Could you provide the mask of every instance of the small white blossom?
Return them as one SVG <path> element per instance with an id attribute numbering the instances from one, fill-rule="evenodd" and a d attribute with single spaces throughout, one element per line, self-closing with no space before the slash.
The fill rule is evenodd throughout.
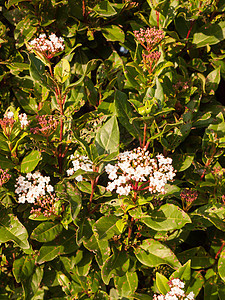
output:
<path id="1" fill-rule="evenodd" d="M 67 172 L 67 176 L 72 176 L 76 171 L 81 170 L 88 172 L 93 172 L 93 164 L 89 159 L 87 156 L 82 156 L 77 154 L 76 156 L 72 155 L 71 154 L 70 158 L 72 161 L 72 163 L 73 167 L 68 169 L 66 172 Z M 83 180 L 84 179 L 82 175 L 77 175 L 79 176 L 75 177 L 75 180 L 79 181 L 78 182 Z"/>
<path id="2" fill-rule="evenodd" d="M 50 180 L 50 176 L 42 176 L 40 172 L 38 171 L 37 171 L 32 174 L 33 173 L 28 173 L 27 172 L 26 177 L 22 176 L 20 176 L 16 179 L 15 192 L 18 196 L 18 202 L 21 203 L 25 203 L 26 200 L 29 203 L 34 203 L 37 198 L 44 195 L 49 194 L 51 194 L 54 190 L 53 186 L 49 184 Z"/>
<path id="3" fill-rule="evenodd" d="M 119 195 L 128 195 L 131 190 L 139 191 L 148 189 L 152 193 L 163 193 L 165 192 L 164 188 L 168 180 L 174 180 L 175 172 L 172 166 L 172 158 L 166 158 L 161 154 L 157 155 L 155 159 L 150 158 L 150 153 L 144 149 L 138 148 L 131 151 L 127 151 L 119 154 L 118 157 L 118 163 L 115 165 L 107 164 L 105 168 L 106 173 L 108 174 L 108 178 L 113 181 L 114 185 L 110 182 L 108 183 L 107 190 L 112 191 L 114 186 L 114 188 Z"/>
<path id="4" fill-rule="evenodd" d="M 4 114 L 4 118 L 10 119 L 14 118 L 14 113 L 11 111 L 9 111 Z"/>
<path id="5" fill-rule="evenodd" d="M 154 300 L 192 300 L 196 299 L 194 298 L 195 296 L 193 292 L 191 292 L 187 295 L 186 296 L 184 289 L 183 291 L 185 284 L 184 286 L 184 282 L 177 278 L 176 278 L 169 281 L 168 284 L 170 288 L 170 291 L 165 295 L 158 295 L 154 294 L 153 299 Z"/>
<path id="6" fill-rule="evenodd" d="M 53 32 L 49 37 L 49 39 L 47 39 L 46 34 L 40 34 L 38 38 L 36 38 L 28 43 L 28 45 L 37 51 L 43 54 L 49 59 L 53 57 L 57 52 L 63 51 L 65 47 L 64 44 L 64 39 L 61 37 L 58 38 Z"/>
<path id="7" fill-rule="evenodd" d="M 28 118 L 27 120 L 27 116 L 24 112 L 23 114 L 20 114 L 19 117 L 20 122 L 21 126 L 21 128 L 25 128 L 29 123 Z"/>

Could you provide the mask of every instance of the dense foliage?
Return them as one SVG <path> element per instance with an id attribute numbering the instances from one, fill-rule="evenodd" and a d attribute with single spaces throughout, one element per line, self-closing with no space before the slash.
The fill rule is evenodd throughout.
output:
<path id="1" fill-rule="evenodd" d="M 225 28 L 225 0 L 141 0 L 134 2 L 127 0 L 0 0 L 0 200 L 0 251 L 1 255 L 0 276 L 0 299 L 23 299 L 27 300 L 48 299 L 119 299 L 160 300 L 225 299 L 225 182 L 224 178 L 225 168 L 225 112 L 224 108 L 225 52 L 224 44 Z"/>

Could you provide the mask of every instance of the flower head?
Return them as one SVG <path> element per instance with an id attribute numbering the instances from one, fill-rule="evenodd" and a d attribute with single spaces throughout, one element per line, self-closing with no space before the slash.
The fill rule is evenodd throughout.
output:
<path id="1" fill-rule="evenodd" d="M 134 31 L 134 33 L 135 37 L 140 44 L 149 52 L 157 45 L 161 42 L 164 37 L 164 32 L 161 30 L 154 27 L 150 28 L 148 28 L 145 30 L 141 28 L 139 31 Z"/>
<path id="2" fill-rule="evenodd" d="M 8 181 L 11 177 L 10 173 L 9 175 L 8 173 L 8 169 L 4 170 L 0 168 L 0 187 L 4 186 L 2 185 L 4 184 L 8 182 Z"/>
<path id="3" fill-rule="evenodd" d="M 21 129 L 24 129 L 29 123 L 28 118 L 27 120 L 27 115 L 24 113 L 18 115 L 18 119 L 15 116 L 14 112 L 13 112 L 9 110 L 4 115 L 3 119 L 0 119 L 0 124 L 5 135 L 8 137 L 11 135 L 14 125 L 16 122 L 18 120 L 20 121 L 20 125 Z"/>
<path id="4" fill-rule="evenodd" d="M 40 34 L 39 36 L 28 43 L 29 46 L 38 52 L 44 55 L 47 59 L 51 59 L 56 53 L 63 51 L 65 47 L 64 44 L 64 39 L 61 37 L 58 38 L 53 32 L 49 37 L 49 39 L 48 40 L 46 34 Z"/>
<path id="5" fill-rule="evenodd" d="M 76 156 L 72 155 L 71 154 L 70 160 L 71 158 L 73 167 L 68 169 L 66 172 L 67 172 L 67 176 L 72 176 L 76 171 L 81 170 L 88 172 L 93 172 L 93 164 L 89 159 L 87 156 L 83 156 L 78 154 Z M 83 176 L 82 175 L 78 175 L 75 179 L 78 181 L 82 181 L 83 180 Z"/>
<path id="6" fill-rule="evenodd" d="M 108 174 L 108 178 L 113 181 L 108 183 L 107 190 L 111 191 L 115 189 L 119 195 L 128 195 L 131 190 L 140 191 L 148 189 L 152 193 L 164 193 L 164 187 L 168 180 L 172 180 L 175 176 L 175 172 L 172 166 L 172 158 L 166 158 L 161 154 L 157 155 L 156 158 L 151 158 L 149 152 L 144 149 L 138 148 L 131 151 L 127 151 L 119 154 L 117 158 L 118 158 L 118 163 L 114 165 L 108 164 L 105 168 L 106 173 Z"/>
<path id="7" fill-rule="evenodd" d="M 196 299 L 194 298 L 195 296 L 193 292 L 190 292 L 187 296 L 184 290 L 185 285 L 184 282 L 177 278 L 176 278 L 169 281 L 168 284 L 170 288 L 170 292 L 169 290 L 166 295 L 161 295 L 163 294 L 158 295 L 154 294 L 153 299 L 154 300 L 192 300 Z"/>
<path id="8" fill-rule="evenodd" d="M 21 203 L 25 203 L 26 201 L 29 203 L 34 203 L 38 198 L 38 197 L 47 195 L 52 193 L 54 190 L 53 186 L 49 184 L 50 180 L 50 177 L 46 176 L 42 176 L 40 172 L 38 171 L 37 171 L 33 173 L 27 173 L 26 177 L 22 176 L 19 176 L 16 180 L 16 186 L 15 193 L 18 194 L 18 202 Z"/>

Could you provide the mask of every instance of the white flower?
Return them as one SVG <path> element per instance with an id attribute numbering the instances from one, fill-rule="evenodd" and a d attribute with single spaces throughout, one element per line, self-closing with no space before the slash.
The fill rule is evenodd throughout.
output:
<path id="1" fill-rule="evenodd" d="M 82 175 L 78 175 L 75 179 L 79 182 L 83 180 L 83 176 Z"/>
<path id="2" fill-rule="evenodd" d="M 107 164 L 105 170 L 110 180 L 114 180 L 114 185 L 117 193 L 121 195 L 127 195 L 127 192 L 135 189 L 136 191 L 148 188 L 151 193 L 165 193 L 164 188 L 168 180 L 173 180 L 175 173 L 173 168 L 171 164 L 173 159 L 169 158 L 165 158 L 162 154 L 158 154 L 155 159 L 150 158 L 150 153 L 146 149 L 138 148 L 131 151 L 127 151 L 119 154 L 118 157 L 118 163 L 115 165 Z M 108 184 L 107 189 L 111 191 L 113 186 Z"/>
<path id="3" fill-rule="evenodd" d="M 74 170 L 71 168 L 66 171 L 67 172 L 67 176 L 72 176 L 74 174 Z"/>
<path id="4" fill-rule="evenodd" d="M 29 45 L 34 48 L 35 48 L 35 50 L 40 52 L 44 54 L 49 58 L 52 58 L 55 54 L 56 53 L 60 51 L 63 51 L 65 46 L 64 45 L 64 39 L 61 37 L 58 38 L 53 32 L 49 37 L 49 39 L 48 40 L 45 34 L 40 34 L 39 37 L 29 42 Z"/>
<path id="5" fill-rule="evenodd" d="M 193 292 L 191 292 L 185 297 L 189 300 L 194 300 L 194 296 L 195 296 Z"/>
<path id="6" fill-rule="evenodd" d="M 49 184 L 50 180 L 50 176 L 42 176 L 40 172 L 38 171 L 37 171 L 32 174 L 33 173 L 27 173 L 26 177 L 22 176 L 20 176 L 16 179 L 15 192 L 18 196 L 18 202 L 21 203 L 25 203 L 26 200 L 29 203 L 34 203 L 37 198 L 41 196 L 46 195 L 46 193 L 51 194 L 54 190 L 53 186 Z"/>
<path id="7" fill-rule="evenodd" d="M 4 117 L 9 119 L 14 118 L 14 113 L 11 111 L 9 111 L 5 113 L 4 116 Z"/>
<path id="8" fill-rule="evenodd" d="M 28 118 L 27 120 L 27 116 L 24 112 L 23 114 L 20 114 L 19 117 L 20 122 L 21 126 L 21 128 L 22 128 L 26 127 L 29 123 Z"/>
<path id="9" fill-rule="evenodd" d="M 67 176 L 69 176 L 73 175 L 76 171 L 81 170 L 88 172 L 93 172 L 93 164 L 89 159 L 87 156 L 85 156 L 75 155 L 77 156 L 71 155 L 70 158 L 72 161 L 72 163 L 73 167 L 68 169 L 66 172 L 67 172 Z M 82 175 L 80 175 L 76 177 L 75 180 L 80 181 L 84 180 Z"/>

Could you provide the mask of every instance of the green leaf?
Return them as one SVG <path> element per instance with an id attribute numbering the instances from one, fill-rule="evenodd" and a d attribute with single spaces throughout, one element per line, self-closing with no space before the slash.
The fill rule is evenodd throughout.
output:
<path id="1" fill-rule="evenodd" d="M 136 290 L 138 286 L 138 277 L 136 272 L 129 272 L 131 271 L 127 272 L 122 276 L 115 276 L 114 279 L 115 286 L 117 289 L 121 297 L 130 297 Z"/>
<path id="2" fill-rule="evenodd" d="M 127 252 L 117 251 L 116 252 L 106 259 L 101 269 L 101 273 L 102 279 L 106 285 L 108 285 L 110 280 L 113 276 L 113 275 L 118 276 L 122 276 L 128 270 L 129 264 L 129 259 L 126 253 Z"/>
<path id="3" fill-rule="evenodd" d="M 207 70 L 207 68 L 204 62 L 199 58 L 193 58 L 191 61 L 190 65 L 193 69 L 199 71 L 197 72 L 202 72 L 202 73 Z"/>
<path id="4" fill-rule="evenodd" d="M 190 281 L 191 277 L 191 260 L 188 260 L 186 263 L 177 270 L 171 274 L 170 279 L 174 278 L 178 278 L 185 281 L 186 282 Z"/>
<path id="5" fill-rule="evenodd" d="M 208 45 L 212 45 L 216 44 L 225 39 L 225 21 L 222 21 L 219 23 L 210 24 L 207 26 L 204 25 L 201 29 L 200 27 L 200 32 L 198 32 L 194 34 L 192 43 L 196 45 L 197 48 L 203 47 Z"/>
<path id="6" fill-rule="evenodd" d="M 193 292 L 195 295 L 196 298 L 197 296 L 202 288 L 202 287 L 204 283 L 204 279 L 200 272 L 196 271 L 194 271 L 192 275 L 191 280 L 188 285 L 188 287 L 186 293 L 186 294 L 190 294 L 188 293 Z"/>
<path id="7" fill-rule="evenodd" d="M 114 234 L 120 234 L 120 233 L 116 225 L 116 221 L 119 219 L 117 217 L 113 215 L 108 215 L 110 216 L 104 216 L 97 220 L 95 224 L 93 226 L 93 231 L 97 233 L 97 236 L 99 240 L 106 239 L 108 240 L 113 237 Z"/>
<path id="8" fill-rule="evenodd" d="M 205 282 L 204 289 L 204 300 L 217 300 L 219 299 L 218 295 L 217 278 L 212 277 L 210 278 Z"/>
<path id="9" fill-rule="evenodd" d="M 49 242 L 55 239 L 59 234 L 61 232 L 63 228 L 62 224 L 58 223 L 55 224 L 54 222 L 46 222 L 39 224 L 33 231 L 30 237 L 40 242 Z"/>
<path id="10" fill-rule="evenodd" d="M 15 165 L 12 161 L 5 156 L 4 156 L 0 154 L 0 165 L 2 169 L 13 169 Z"/>
<path id="11" fill-rule="evenodd" d="M 146 294 L 135 293 L 131 296 L 135 299 L 138 300 L 152 300 L 152 297 Z"/>
<path id="12" fill-rule="evenodd" d="M 95 11 L 99 16 L 104 17 L 109 17 L 113 16 L 117 14 L 116 10 L 115 10 L 109 1 L 99 1 L 101 2 L 97 4 L 93 9 L 93 11 Z"/>
<path id="13" fill-rule="evenodd" d="M 35 298 L 32 297 L 38 292 L 38 290 L 43 277 L 44 271 L 42 265 L 41 267 L 37 267 L 35 271 L 31 277 L 30 277 L 26 280 L 22 282 L 23 288 L 25 295 L 24 299 L 27 300 L 33 299 L 36 300 L 37 299 Z M 38 299 L 37 300 L 39 299 L 41 298 L 37 298 Z M 43 299 L 42 297 L 41 299 Z"/>
<path id="14" fill-rule="evenodd" d="M 156 285 L 161 294 L 165 295 L 170 289 L 169 285 L 168 284 L 168 279 L 163 275 L 157 272 L 156 275 Z"/>
<path id="15" fill-rule="evenodd" d="M 108 41 L 118 41 L 122 43 L 124 43 L 125 37 L 125 35 L 123 31 L 119 26 L 113 25 L 109 25 L 101 28 L 101 31 L 103 35 L 106 39 Z"/>
<path id="16" fill-rule="evenodd" d="M 178 254 L 177 255 L 178 259 L 183 263 L 190 259 L 191 261 L 191 268 L 196 269 L 208 268 L 214 264 L 215 260 L 215 259 L 210 256 L 202 246 L 198 247 L 195 247 L 191 249 L 184 251 Z"/>
<path id="17" fill-rule="evenodd" d="M 77 246 L 75 240 L 75 232 L 70 230 L 66 230 L 68 231 L 63 231 L 57 239 L 51 242 L 47 243 L 43 246 L 40 248 L 39 255 L 37 261 L 40 264 L 44 263 L 44 262 L 53 260 L 55 258 L 60 255 L 64 254 L 68 254 L 73 252 L 77 250 Z"/>
<path id="18" fill-rule="evenodd" d="M 35 265 L 35 261 L 33 257 L 29 256 L 22 256 L 22 257 L 15 260 L 13 264 L 13 275 L 14 275 L 17 282 L 18 283 L 22 281 L 28 277 L 33 273 L 33 270 Z"/>
<path id="19" fill-rule="evenodd" d="M 171 249 L 157 241 L 153 239 L 147 239 L 142 242 L 142 244 L 135 249 L 135 254 L 138 260 L 143 264 L 149 267 L 155 267 L 162 264 L 166 264 L 176 269 L 180 267 L 180 263 L 175 255 L 171 250 Z"/>
<path id="20" fill-rule="evenodd" d="M 206 90 L 210 95 L 214 95 L 214 94 L 217 89 L 220 82 L 220 67 L 217 68 L 208 74 L 207 78 L 206 79 Z"/>
<path id="21" fill-rule="evenodd" d="M 134 116 L 132 108 L 128 102 L 126 94 L 118 90 L 116 90 L 114 100 L 114 102 L 116 110 L 116 114 L 118 118 L 120 123 L 126 128 L 131 135 L 139 139 L 140 133 L 139 129 L 134 120 L 131 125 L 130 121 Z"/>
<path id="22" fill-rule="evenodd" d="M 75 189 L 73 185 L 68 182 L 67 183 L 67 192 L 68 198 L 67 198 L 70 204 L 71 210 L 71 216 L 73 220 L 75 220 L 77 216 L 80 211 L 82 205 L 82 201 L 81 194 Z"/>
<path id="23" fill-rule="evenodd" d="M 119 150 L 119 129 L 117 121 L 117 117 L 113 116 L 99 129 L 96 135 L 95 144 L 98 151 L 99 155 L 106 154 L 104 153 L 110 154 Z"/>
<path id="24" fill-rule="evenodd" d="M 225 231 L 225 224 L 224 219 L 225 209 L 223 205 L 219 204 L 208 204 L 200 207 L 191 214 L 196 215 L 197 215 L 202 217 L 208 220 L 220 230 Z M 209 183 L 210 185 L 210 182 Z"/>
<path id="25" fill-rule="evenodd" d="M 149 216 L 145 216 L 140 219 L 140 221 L 147 225 L 149 227 L 157 231 L 166 231 L 178 229 L 182 228 L 185 224 L 190 223 L 191 223 L 191 220 L 189 216 L 181 209 L 177 206 L 172 204 L 166 204 L 161 206 L 158 210 L 154 210 Z"/>
<path id="26" fill-rule="evenodd" d="M 33 171 L 36 167 L 41 159 L 41 152 L 37 150 L 33 150 L 30 154 L 25 157 L 24 158 L 21 164 L 21 172 L 24 173 L 28 173 Z"/>
<path id="27" fill-rule="evenodd" d="M 178 154 L 174 155 L 173 164 L 174 169 L 178 172 L 182 172 L 190 167 L 194 159 L 194 154 L 190 154 L 186 153 L 187 154 Z"/>
<path id="28" fill-rule="evenodd" d="M 7 9 L 8 9 L 13 5 L 17 4 L 24 1 L 28 1 L 26 0 L 8 0 L 7 4 L 5 4 Z"/>
<path id="29" fill-rule="evenodd" d="M 63 83 L 69 78 L 70 74 L 70 66 L 69 62 L 65 59 L 63 57 L 57 64 L 54 69 L 54 75 L 57 81 L 61 83 Z"/>
<path id="30" fill-rule="evenodd" d="M 28 234 L 26 228 L 21 224 L 17 218 L 17 217 L 10 213 L 6 210 L 1 210 L 0 213 L 1 218 L 0 219 L 0 241 L 1 243 L 5 243 L 9 241 L 13 241 L 14 242 L 23 249 L 28 249 L 30 248 L 27 238 L 28 240 Z"/>
<path id="31" fill-rule="evenodd" d="M 19 103 L 25 111 L 26 113 L 30 114 L 34 114 L 38 112 L 38 106 L 36 101 L 35 98 L 30 97 L 29 94 L 21 90 L 15 89 L 13 89 L 13 91 Z"/>
<path id="32" fill-rule="evenodd" d="M 220 256 L 218 262 L 218 272 L 223 281 L 225 282 L 225 248 L 220 254 Z"/>
<path id="33" fill-rule="evenodd" d="M 103 267 L 102 266 L 105 261 L 110 255 L 110 249 L 109 244 L 107 239 L 103 239 L 99 240 L 97 235 L 95 232 L 90 238 L 84 241 L 83 242 L 84 246 L 90 251 L 91 251 L 97 254 L 97 261 L 99 265 L 99 266 Z"/>
<path id="34" fill-rule="evenodd" d="M 46 87 L 48 87 L 47 83 L 47 79 L 45 75 L 44 74 L 45 70 L 45 66 L 43 62 L 37 58 L 31 53 L 29 53 L 29 57 L 30 65 L 29 69 L 30 71 L 30 75 L 33 81 L 37 82 L 42 85 Z"/>

